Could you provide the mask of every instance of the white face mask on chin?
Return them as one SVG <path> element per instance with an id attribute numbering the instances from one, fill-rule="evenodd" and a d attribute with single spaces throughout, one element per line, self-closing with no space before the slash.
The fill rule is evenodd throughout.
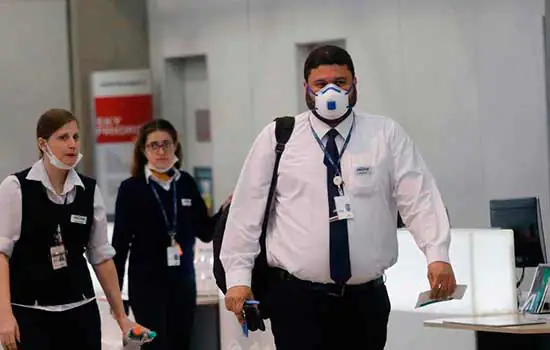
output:
<path id="1" fill-rule="evenodd" d="M 70 170 L 75 168 L 81 160 L 83 158 L 83 154 L 81 153 L 78 154 L 77 159 L 73 165 L 68 165 L 59 160 L 53 153 L 47 144 L 46 145 L 46 150 L 42 150 L 47 157 L 51 164 L 55 167 L 61 170 Z"/>
<path id="2" fill-rule="evenodd" d="M 179 158 L 175 156 L 174 155 L 171 166 L 167 168 L 158 168 L 153 165 L 150 163 L 147 164 L 148 168 L 159 173 L 165 173 L 172 169 L 174 166 L 179 160 Z"/>
<path id="3" fill-rule="evenodd" d="M 315 108 L 317 113 L 322 117 L 328 120 L 335 120 L 343 116 L 351 107 L 349 101 L 349 93 L 351 89 L 347 91 L 331 83 L 322 88 L 318 93 L 314 93 L 315 99 Z"/>

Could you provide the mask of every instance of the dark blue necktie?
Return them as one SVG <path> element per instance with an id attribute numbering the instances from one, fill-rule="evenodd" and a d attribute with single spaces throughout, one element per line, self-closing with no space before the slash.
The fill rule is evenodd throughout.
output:
<path id="1" fill-rule="evenodd" d="M 330 274 L 335 283 L 343 285 L 348 281 L 351 276 L 351 266 L 350 262 L 348 237 L 347 220 L 330 221 Z M 338 149 L 335 140 L 338 133 L 335 129 L 331 129 L 327 134 L 328 138 L 326 146 L 326 152 L 324 162 L 327 169 L 327 186 L 329 210 L 329 217 L 336 217 L 335 203 L 334 198 L 339 195 L 338 188 L 334 183 L 334 177 L 337 175 L 336 170 L 327 157 L 327 153 L 331 157 L 335 164 L 339 164 L 339 158 Z M 341 177 L 341 169 L 339 173 Z"/>

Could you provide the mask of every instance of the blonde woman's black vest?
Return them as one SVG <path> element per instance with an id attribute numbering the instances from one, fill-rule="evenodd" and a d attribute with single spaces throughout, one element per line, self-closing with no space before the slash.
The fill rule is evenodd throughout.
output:
<path id="1" fill-rule="evenodd" d="M 84 255 L 89 241 L 94 214 L 94 197 L 96 182 L 92 179 L 79 174 L 85 188 L 78 186 L 75 199 L 71 204 L 59 205 L 50 201 L 45 188 L 41 182 L 25 179 L 30 169 L 15 174 L 21 184 L 22 204 L 22 211 L 21 234 L 20 238 L 16 243 L 11 257 L 9 261 L 11 297 L 12 303 L 27 305 L 61 305 L 80 301 L 86 298 L 94 297 L 93 285 Z M 67 262 L 68 266 L 57 270 L 53 269 L 50 253 L 50 248 L 55 245 L 55 234 L 59 224 L 61 228 L 63 241 L 67 254 Z M 83 224 L 82 216 L 86 218 Z"/>

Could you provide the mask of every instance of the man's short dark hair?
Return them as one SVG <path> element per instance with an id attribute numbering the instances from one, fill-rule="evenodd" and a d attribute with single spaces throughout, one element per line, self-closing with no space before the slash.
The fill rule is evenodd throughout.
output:
<path id="1" fill-rule="evenodd" d="M 312 70 L 322 65 L 346 65 L 351 72 L 353 77 L 355 77 L 355 71 L 353 63 L 351 57 L 347 51 L 337 46 L 329 45 L 325 45 L 319 47 L 315 49 L 311 52 L 306 60 L 304 67 L 304 79 L 307 81 Z"/>

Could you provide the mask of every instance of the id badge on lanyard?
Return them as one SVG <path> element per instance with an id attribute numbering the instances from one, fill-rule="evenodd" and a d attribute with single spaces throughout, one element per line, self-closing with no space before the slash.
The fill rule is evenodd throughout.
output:
<path id="1" fill-rule="evenodd" d="M 182 255 L 182 251 L 180 246 L 175 239 L 175 233 L 177 232 L 170 232 L 171 242 L 170 246 L 168 247 L 167 248 L 167 260 L 168 266 L 172 267 L 173 266 L 179 266 L 181 261 L 180 260 Z"/>
<path id="2" fill-rule="evenodd" d="M 342 220 L 353 219 L 354 217 L 352 210 L 349 196 L 345 195 L 343 191 L 343 181 L 341 176 L 338 173 L 333 179 L 334 185 L 338 187 L 338 196 L 334 197 L 336 216 L 329 218 L 329 222 Z"/>
<path id="3" fill-rule="evenodd" d="M 57 225 L 57 231 L 55 237 L 55 245 L 50 248 L 50 254 L 51 258 L 52 266 L 54 270 L 58 270 L 64 268 L 68 266 L 67 259 L 67 253 L 63 243 L 61 232 L 60 225 Z"/>
<path id="4" fill-rule="evenodd" d="M 170 245 L 166 249 L 167 265 L 170 267 L 180 266 L 181 262 L 182 250 L 179 244 L 176 240 L 177 226 L 177 200 L 176 185 L 174 180 L 171 185 L 172 192 L 173 214 L 173 219 L 171 225 L 168 219 L 166 211 L 158 194 L 154 184 L 152 182 L 151 184 L 153 192 L 161 209 L 163 215 L 170 239 Z"/>
<path id="5" fill-rule="evenodd" d="M 333 179 L 333 183 L 338 189 L 338 196 L 334 196 L 336 215 L 329 218 L 329 222 L 342 220 L 353 219 L 354 217 L 349 196 L 345 195 L 343 189 L 343 179 L 340 172 L 340 164 L 341 158 L 349 143 L 351 136 L 351 134 L 355 124 L 355 114 L 353 117 L 353 121 L 348 134 L 346 138 L 340 154 L 337 160 L 334 160 L 327 151 L 325 146 L 314 130 L 310 121 L 310 127 L 313 135 L 317 142 L 329 161 L 330 165 L 334 167 L 335 171 L 335 175 Z"/>
<path id="6" fill-rule="evenodd" d="M 342 220 L 353 219 L 354 217 L 351 207 L 351 205 L 349 197 L 345 195 L 339 195 L 341 196 L 334 197 L 335 205 L 336 212 L 338 220 Z"/>

